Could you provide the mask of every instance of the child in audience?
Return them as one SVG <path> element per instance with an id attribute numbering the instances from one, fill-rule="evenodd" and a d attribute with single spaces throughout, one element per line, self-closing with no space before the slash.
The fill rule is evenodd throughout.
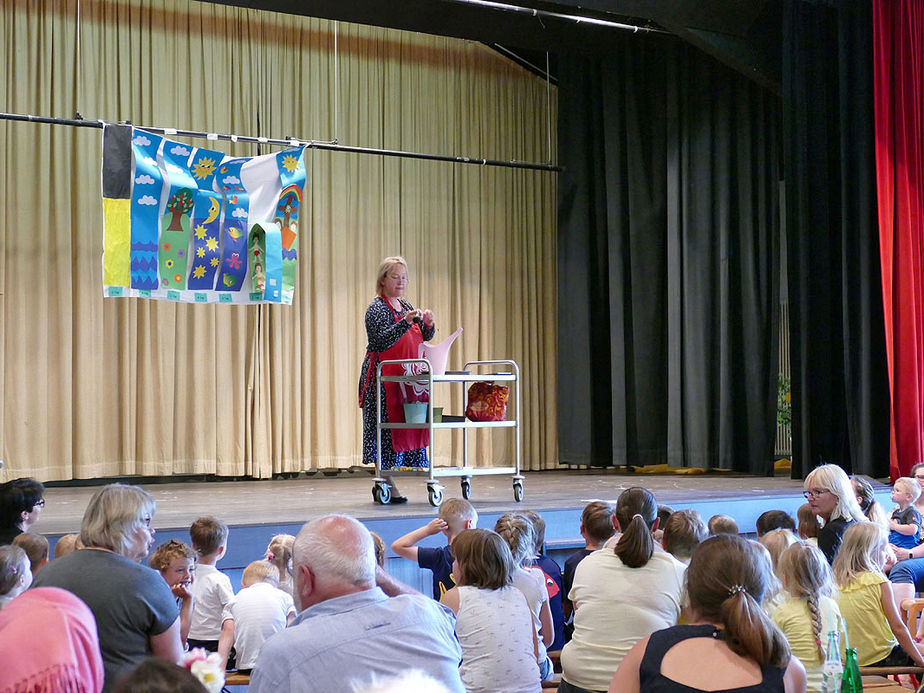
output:
<path id="1" fill-rule="evenodd" d="M 534 546 L 532 525 L 522 514 L 509 512 L 499 516 L 494 529 L 505 541 L 510 549 L 516 569 L 511 583 L 525 595 L 533 617 L 534 626 L 538 636 L 538 661 L 540 668 L 541 680 L 548 680 L 554 675 L 551 661 L 547 655 L 547 649 L 554 640 L 554 628 L 543 575 L 538 569 L 529 567 Z"/>
<path id="2" fill-rule="evenodd" d="M 518 569 L 507 544 L 498 534 L 485 529 L 471 529 L 458 534 L 453 544 L 455 562 L 453 571 L 458 585 L 448 591 L 442 601 L 457 614 L 455 630 L 462 649 L 461 677 L 467 693 L 493 693 L 501 690 L 511 693 L 537 693 L 541 691 L 540 673 L 537 665 L 538 645 L 531 612 L 522 592 L 512 585 L 513 576 Z"/>
<path id="3" fill-rule="evenodd" d="M 30 568 L 33 578 L 38 570 L 48 562 L 49 548 L 49 544 L 46 538 L 42 535 L 30 532 L 25 532 L 15 537 L 12 543 L 21 548 L 27 553 L 30 563 Z"/>
<path id="4" fill-rule="evenodd" d="M 891 584 L 882 572 L 888 549 L 886 532 L 879 524 L 868 522 L 856 522 L 849 525 L 843 536 L 840 550 L 833 564 L 834 581 L 839 590 L 837 601 L 846 622 L 850 644 L 857 649 L 859 666 L 906 666 L 912 663 L 924 667 L 924 660 L 899 613 L 892 593 Z"/>
<path id="5" fill-rule="evenodd" d="M 534 540 L 533 566 L 542 571 L 543 577 L 549 597 L 549 604 L 552 615 L 555 638 L 549 649 L 552 650 L 560 650 L 564 644 L 564 619 L 562 601 L 562 574 L 558 563 L 544 553 L 546 523 L 539 513 L 531 510 L 520 511 L 532 524 Z"/>
<path id="6" fill-rule="evenodd" d="M 680 615 L 685 566 L 655 544 L 653 532 L 658 526 L 657 503 L 648 489 L 633 487 L 622 492 L 618 498 L 615 516 L 621 533 L 615 548 L 596 551 L 584 559 L 578 567 L 569 597 L 574 602 L 575 626 L 573 637 L 561 653 L 562 677 L 559 693 L 606 690 L 623 658 L 637 641 L 655 631 L 676 624 Z"/>
<path id="7" fill-rule="evenodd" d="M 851 475 L 850 480 L 858 502 L 863 513 L 869 521 L 876 522 L 882 525 L 889 531 L 889 517 L 879 501 L 876 500 L 875 493 L 874 480 L 865 475 Z"/>
<path id="8" fill-rule="evenodd" d="M 921 515 L 913 504 L 921 494 L 921 488 L 916 481 L 907 477 L 900 477 L 894 481 L 891 497 L 898 507 L 893 511 L 889 521 L 889 543 L 901 549 L 909 550 L 920 544 L 921 524 L 922 520 Z"/>
<path id="9" fill-rule="evenodd" d="M 12 545 L 0 546 L 0 610 L 22 593 L 28 589 L 32 582 L 32 576 L 29 559 L 25 551 L 18 546 Z"/>
<path id="10" fill-rule="evenodd" d="M 278 587 L 292 596 L 294 595 L 294 582 L 292 574 L 292 554 L 295 538 L 292 534 L 280 534 L 272 537 L 266 550 L 265 559 L 276 565 L 278 572 Z"/>
<path id="11" fill-rule="evenodd" d="M 393 552 L 400 557 L 417 562 L 419 567 L 431 570 L 433 574 L 433 598 L 439 600 L 455 584 L 452 574 L 453 556 L 451 550 L 452 541 L 462 530 L 476 528 L 478 515 L 473 506 L 467 500 L 459 498 L 450 498 L 441 505 L 436 518 L 422 527 L 407 534 L 394 541 L 391 546 Z M 447 545 L 440 548 L 417 547 L 418 543 L 425 538 L 442 532 L 447 538 Z"/>
<path id="12" fill-rule="evenodd" d="M 711 517 L 708 522 L 708 526 L 709 534 L 714 536 L 721 534 L 726 534 L 735 535 L 739 534 L 739 529 L 736 521 L 730 516 L 722 514 L 716 514 Z"/>
<path id="13" fill-rule="evenodd" d="M 830 567 L 818 548 L 805 542 L 796 542 L 783 551 L 776 566 L 776 573 L 783 587 L 784 597 L 775 609 L 768 609 L 772 620 L 782 631 L 788 640 L 792 653 L 805 665 L 808 693 L 820 693 L 828 634 L 833 628 L 841 633 L 840 641 L 844 642 L 844 622 L 836 602 L 832 597 L 833 587 Z"/>
<path id="14" fill-rule="evenodd" d="M 816 516 L 808 503 L 804 503 L 799 507 L 797 512 L 798 526 L 798 533 L 801 539 L 817 547 L 818 543 L 818 533 L 820 529 L 820 525 Z"/>
<path id="15" fill-rule="evenodd" d="M 675 512 L 672 507 L 666 505 L 658 504 L 658 521 L 659 519 L 658 528 L 653 533 L 655 540 L 660 543 L 663 538 L 663 531 L 666 523 L 670 516 Z"/>
<path id="16" fill-rule="evenodd" d="M 768 532 L 761 536 L 758 540 L 769 552 L 772 560 L 772 564 L 775 571 L 781 555 L 788 547 L 800 541 L 791 530 L 785 529 L 776 529 Z"/>
<path id="17" fill-rule="evenodd" d="M 795 522 L 791 516 L 786 512 L 782 510 L 770 510 L 761 514 L 756 521 L 756 531 L 758 538 L 771 531 L 778 529 L 786 529 L 794 532 L 796 528 Z"/>
<path id="18" fill-rule="evenodd" d="M 573 605 L 569 598 L 569 594 L 572 586 L 577 565 L 589 554 L 603 547 L 604 543 L 614 534 L 615 530 L 612 505 L 603 501 L 593 501 L 584 507 L 581 517 L 580 533 L 585 542 L 585 548 L 573 553 L 566 559 L 562 577 L 563 588 L 562 601 L 565 620 L 565 641 L 570 640 L 573 632 Z"/>
<path id="19" fill-rule="evenodd" d="M 224 610 L 234 595 L 229 578 L 217 569 L 216 564 L 226 553 L 229 529 L 224 522 L 212 516 L 203 516 L 194 521 L 190 528 L 191 543 L 198 556 L 192 588 L 193 604 L 188 643 L 190 649 L 200 647 L 212 652 L 218 652 L 223 661 L 229 661 L 229 666 L 233 666 L 233 653 L 219 651 L 219 641 L 223 627 L 222 617 Z"/>
<path id="20" fill-rule="evenodd" d="M 758 539 L 758 543 L 766 549 L 771 559 L 772 566 L 775 572 L 781 554 L 790 546 L 800 541 L 793 532 L 787 529 L 775 529 L 764 534 Z M 785 596 L 782 591 L 782 585 L 774 578 L 769 586 L 765 596 L 764 605 L 768 613 L 777 607 L 783 600 Z"/>
<path id="21" fill-rule="evenodd" d="M 170 587 L 180 609 L 180 632 L 181 642 L 185 644 L 188 638 L 191 622 L 193 598 L 191 588 L 194 581 L 194 575 L 196 559 L 196 553 L 188 544 L 175 540 L 170 540 L 156 548 L 149 561 L 149 566 L 158 571 Z"/>
<path id="22" fill-rule="evenodd" d="M 84 548 L 79 533 L 71 533 L 64 535 L 57 540 L 54 547 L 54 558 L 57 559 L 62 557 L 75 550 Z"/>
<path id="23" fill-rule="evenodd" d="M 682 509 L 671 514 L 663 527 L 662 542 L 663 548 L 681 562 L 685 564 L 689 564 L 694 547 L 708 537 L 708 530 L 700 515 L 696 510 L 688 509 Z"/>
<path id="24" fill-rule="evenodd" d="M 236 654 L 238 672 L 249 674 L 256 662 L 264 641 L 273 634 L 284 629 L 297 616 L 292 596 L 278 588 L 278 568 L 268 560 L 253 561 L 245 568 L 242 578 L 242 589 L 228 604 L 224 612 L 221 637 L 222 645 L 218 651 L 226 652 L 230 650 L 232 640 Z"/>

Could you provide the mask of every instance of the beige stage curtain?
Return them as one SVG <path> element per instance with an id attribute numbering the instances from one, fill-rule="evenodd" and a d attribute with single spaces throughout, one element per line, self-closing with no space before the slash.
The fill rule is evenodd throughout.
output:
<path id="1" fill-rule="evenodd" d="M 2 232 L 0 236 L 0 357 L 0 447 L 5 463 L 0 480 L 26 475 L 48 480 L 124 475 L 210 474 L 261 477 L 313 468 L 349 467 L 361 459 L 361 417 L 355 388 L 366 341 L 363 319 L 381 257 L 402 253 L 410 263 L 410 300 L 436 313 L 439 342 L 460 325 L 466 330 L 451 352 L 451 368 L 473 359 L 512 358 L 521 365 L 523 465 L 528 470 L 557 465 L 556 408 L 555 174 L 311 150 L 305 151 L 308 179 L 295 299 L 293 307 L 194 305 L 102 297 L 101 130 L 0 121 Z M 206 131 L 329 140 L 351 145 L 546 162 L 554 151 L 555 93 L 544 82 L 477 43 L 180 0 L 6 0 L 0 7 L 1 110 L 70 118 L 78 110 L 85 118 Z M 479 432 L 473 436 L 476 463 L 485 467 L 512 463 L 512 432 Z M 459 463 L 460 434 L 444 431 L 437 440 L 437 464 Z M 190 139 L 189 143 L 247 156 L 275 150 Z M 458 411 L 461 389 L 438 391 L 436 404 Z"/>

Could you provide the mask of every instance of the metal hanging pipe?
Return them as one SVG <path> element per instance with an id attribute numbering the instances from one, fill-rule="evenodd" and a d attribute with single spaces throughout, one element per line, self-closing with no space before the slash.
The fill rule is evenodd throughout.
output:
<path id="1" fill-rule="evenodd" d="M 562 172 L 562 167 L 549 163 L 542 163 L 513 160 L 499 160 L 475 157 L 453 156 L 387 149 L 342 145 L 335 141 L 302 140 L 295 138 L 273 138 L 217 133 L 158 127 L 134 126 L 143 130 L 166 135 L 271 145 L 288 147 L 293 146 L 302 146 L 315 149 L 382 156 L 465 164 L 554 172 Z M 0 120 L 5 120 L 101 129 L 108 124 L 132 125 L 128 122 L 110 123 L 99 120 L 85 120 L 79 117 L 72 119 L 0 112 Z"/>

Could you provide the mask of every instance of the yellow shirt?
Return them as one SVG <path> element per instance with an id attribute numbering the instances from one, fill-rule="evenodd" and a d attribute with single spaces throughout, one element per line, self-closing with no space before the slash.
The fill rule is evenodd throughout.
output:
<path id="1" fill-rule="evenodd" d="M 891 630 L 883 609 L 881 599 L 881 584 L 887 582 L 887 578 L 881 573 L 867 572 L 859 575 L 850 585 L 841 588 L 838 598 L 838 604 L 846 623 L 850 646 L 856 648 L 859 666 L 869 666 L 888 656 L 898 642 Z"/>
<path id="2" fill-rule="evenodd" d="M 774 609 L 770 610 L 771 619 L 786 636 L 793 654 L 801 660 L 806 669 L 808 693 L 820 693 L 821 689 L 823 660 L 812 628 L 811 615 L 805 598 L 795 598 L 784 592 L 784 600 Z M 822 647 L 826 647 L 828 634 L 833 624 L 841 633 L 841 643 L 844 639 L 842 628 L 843 621 L 836 600 L 822 595 L 819 599 L 819 611 L 822 622 L 822 630 L 820 637 Z"/>

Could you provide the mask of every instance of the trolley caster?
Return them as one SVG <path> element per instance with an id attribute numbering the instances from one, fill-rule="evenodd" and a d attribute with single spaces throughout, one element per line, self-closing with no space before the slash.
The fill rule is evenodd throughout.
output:
<path id="1" fill-rule="evenodd" d="M 443 500 L 443 492 L 441 487 L 436 485 L 428 486 L 428 497 L 430 505 L 434 507 L 439 507 Z"/>
<path id="2" fill-rule="evenodd" d="M 461 480 L 461 489 L 462 497 L 467 500 L 471 498 L 471 480 L 464 476 Z"/>
<path id="3" fill-rule="evenodd" d="M 373 500 L 377 504 L 388 504 L 391 500 L 391 489 L 390 485 L 382 483 L 375 483 L 372 489 Z"/>
<path id="4" fill-rule="evenodd" d="M 522 481 L 516 479 L 513 483 L 513 494 L 515 502 L 519 503 L 522 502 L 524 495 L 524 490 Z"/>

